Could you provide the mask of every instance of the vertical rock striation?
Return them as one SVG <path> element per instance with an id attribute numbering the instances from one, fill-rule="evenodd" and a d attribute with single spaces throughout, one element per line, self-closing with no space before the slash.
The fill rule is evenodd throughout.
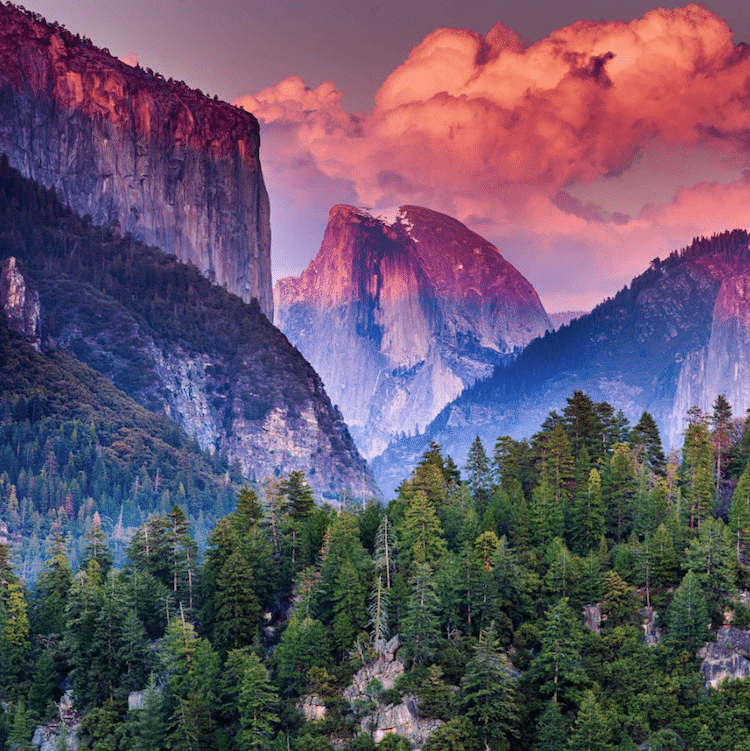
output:
<path id="1" fill-rule="evenodd" d="M 208 98 L 184 85 L 129 66 L 55 24 L 49 24 L 35 14 L 2 4 L 0 8 L 0 149 L 23 174 L 55 189 L 77 213 L 91 215 L 94 224 L 120 225 L 121 230 L 195 265 L 207 276 L 248 302 L 255 297 L 269 320 L 273 315 L 270 255 L 269 205 L 259 160 L 259 127 L 255 118 L 241 109 Z"/>
<path id="2" fill-rule="evenodd" d="M 709 413 L 717 396 L 722 393 L 732 406 L 735 416 L 742 416 L 750 406 L 750 274 L 741 274 L 723 279 L 713 307 L 708 345 L 694 350 L 685 360 L 680 371 L 670 423 L 670 443 L 678 446 L 686 426 L 685 417 L 687 410 L 694 405 Z"/>
<path id="3" fill-rule="evenodd" d="M 453 218 L 415 205 L 377 212 L 341 205 L 332 208 L 320 251 L 300 278 L 280 279 L 275 289 L 276 323 L 321 375 L 332 400 L 339 405 L 360 447 L 367 457 L 377 455 L 400 433 L 421 429 L 468 385 L 483 377 L 551 326 L 534 289 L 489 243 Z"/>

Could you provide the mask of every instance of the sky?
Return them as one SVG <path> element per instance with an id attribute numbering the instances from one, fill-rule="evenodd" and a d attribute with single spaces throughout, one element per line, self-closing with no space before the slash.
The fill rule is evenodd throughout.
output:
<path id="1" fill-rule="evenodd" d="M 656 257 L 689 244 L 693 237 L 750 225 L 750 51 L 750 14 L 739 0 L 716 0 L 703 5 L 656 4 L 635 0 L 488 2 L 430 0 L 353 3 L 349 0 L 250 2 L 243 0 L 132 0 L 104 3 L 99 0 L 25 0 L 25 6 L 90 38 L 96 45 L 252 111 L 261 123 L 261 161 L 271 201 L 273 276 L 299 275 L 318 250 L 331 206 L 342 202 L 373 207 L 417 204 L 453 215 L 489 240 L 535 286 L 548 312 L 589 309 L 624 286 Z"/>

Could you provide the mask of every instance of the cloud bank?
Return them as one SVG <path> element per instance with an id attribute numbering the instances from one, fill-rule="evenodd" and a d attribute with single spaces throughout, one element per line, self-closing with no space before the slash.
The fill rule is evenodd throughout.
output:
<path id="1" fill-rule="evenodd" d="M 263 166 L 280 210 L 306 217 L 343 199 L 373 206 L 415 203 L 451 214 L 488 238 L 533 282 L 549 310 L 589 307 L 624 284 L 656 255 L 664 255 L 698 235 L 749 224 L 750 186 L 747 170 L 750 150 L 750 47 L 734 44 L 727 22 L 704 8 L 693 4 L 674 10 L 656 9 L 631 22 L 576 22 L 525 48 L 517 34 L 499 22 L 486 37 L 468 30 L 439 29 L 428 35 L 382 83 L 371 114 L 347 113 L 332 82 L 312 89 L 296 77 L 237 101 L 263 123 Z M 665 182 L 664 162 L 648 165 L 654 149 L 683 158 L 688 153 L 698 167 L 687 177 L 682 170 Z M 626 183 L 628 174 L 639 175 L 626 200 L 614 187 Z"/>

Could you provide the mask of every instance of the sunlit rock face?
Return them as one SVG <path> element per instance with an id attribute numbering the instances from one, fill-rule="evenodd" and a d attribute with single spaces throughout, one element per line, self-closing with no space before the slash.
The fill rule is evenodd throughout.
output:
<path id="1" fill-rule="evenodd" d="M 735 417 L 742 417 L 750 406 L 750 274 L 741 274 L 723 279 L 712 310 L 710 333 L 707 345 L 698 348 L 690 353 L 681 366 L 670 423 L 670 445 L 679 445 L 685 428 L 687 410 L 694 405 L 709 413 L 718 394 L 724 395 L 732 407 Z"/>
<path id="2" fill-rule="evenodd" d="M 4 312 L 10 329 L 22 335 L 35 349 L 39 350 L 39 330 L 40 308 L 39 296 L 37 292 L 29 288 L 25 278 L 19 270 L 16 258 L 10 257 L 0 262 L 0 311 Z"/>
<path id="3" fill-rule="evenodd" d="M 332 401 L 339 406 L 361 449 L 368 456 L 378 455 L 397 435 L 423 429 L 464 387 L 490 374 L 495 365 L 508 360 L 532 339 L 544 333 L 551 325 L 534 289 L 487 241 L 446 215 L 412 205 L 377 212 L 341 205 L 333 207 L 319 253 L 300 277 L 281 279 L 275 287 L 276 323 L 321 375 Z"/>
<path id="4" fill-rule="evenodd" d="M 252 114 L 126 64 L 58 26 L 46 23 L 37 15 L 0 4 L 0 150 L 25 175 L 54 188 L 77 213 L 91 215 L 95 224 L 119 225 L 121 230 L 195 265 L 210 278 L 247 301 L 257 297 L 263 312 L 272 319 L 269 208 L 259 160 L 259 126 Z"/>

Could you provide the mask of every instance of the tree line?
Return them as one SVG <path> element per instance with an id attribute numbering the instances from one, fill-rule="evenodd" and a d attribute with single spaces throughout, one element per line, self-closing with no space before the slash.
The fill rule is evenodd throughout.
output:
<path id="1" fill-rule="evenodd" d="M 0 548 L 0 748 L 28 749 L 34 726 L 56 716 L 55 702 L 69 686 L 82 719 L 81 741 L 83 749 L 300 749 L 408 749 L 408 740 L 391 734 L 376 744 L 367 719 L 375 707 L 413 698 L 420 716 L 444 721 L 425 741 L 427 751 L 497 749 L 559 750 L 660 748 L 738 749 L 750 728 L 748 681 L 736 681 L 717 691 L 704 689 L 696 652 L 722 624 L 750 626 L 747 601 L 750 530 L 750 424 L 734 418 L 724 397 L 718 397 L 710 414 L 691 409 L 682 452 L 665 456 L 655 421 L 645 412 L 634 427 L 610 405 L 575 391 L 560 412 L 552 412 L 529 441 L 499 436 L 490 455 L 477 438 L 462 470 L 433 443 L 387 506 L 370 500 L 364 507 L 317 505 L 301 471 L 240 491 L 234 511 L 217 519 L 202 555 L 180 504 L 147 517 L 128 541 L 124 565 L 115 567 L 107 534 L 92 519 L 73 572 L 64 531 L 54 539 L 43 569 L 30 587 L 20 580 L 7 545 Z M 365 699 L 347 702 L 341 695 L 356 671 L 392 648 L 396 635 L 405 671 L 393 688 L 371 681 Z M 324 718 L 305 722 L 299 700 L 312 693 L 326 706 Z M 653 638 L 643 638 L 644 619 Z M 127 709 L 135 695 L 141 708 Z"/>

